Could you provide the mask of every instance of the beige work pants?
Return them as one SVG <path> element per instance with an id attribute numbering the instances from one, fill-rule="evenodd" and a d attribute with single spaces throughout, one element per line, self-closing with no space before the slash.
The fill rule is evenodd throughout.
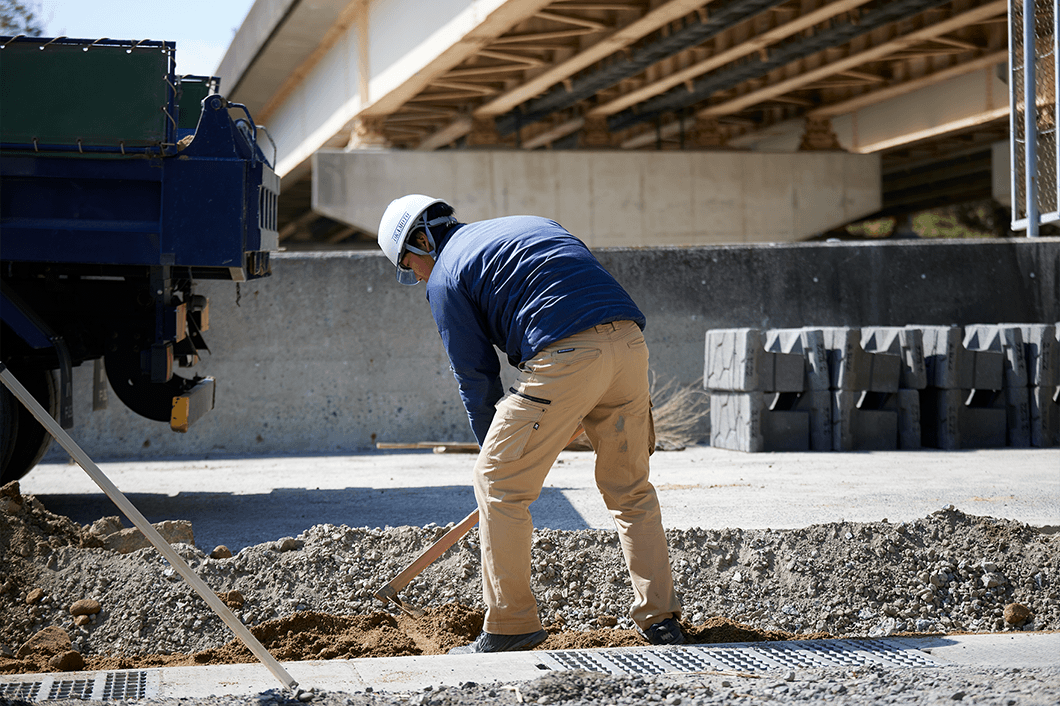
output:
<path id="1" fill-rule="evenodd" d="M 546 476 L 580 422 L 596 453 L 595 479 L 615 523 L 635 595 L 629 615 L 642 628 L 680 613 L 680 603 L 675 593 L 658 499 L 649 479 L 649 454 L 654 443 L 648 385 L 648 348 L 637 324 L 625 321 L 597 326 L 553 344 L 522 365 L 517 382 L 500 402 L 475 467 L 475 491 L 479 509 L 484 601 L 487 607 L 484 630 L 494 634 L 523 634 L 539 630 L 541 625 L 530 582 L 532 523 L 529 506 L 539 495 Z M 552 559 L 561 565 L 573 557 L 557 556 Z"/>

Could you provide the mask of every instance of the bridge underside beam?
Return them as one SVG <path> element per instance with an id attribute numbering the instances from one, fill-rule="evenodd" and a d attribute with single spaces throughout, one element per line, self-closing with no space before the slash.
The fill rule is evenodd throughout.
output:
<path id="1" fill-rule="evenodd" d="M 361 231 L 374 233 L 386 203 L 406 193 L 425 193 L 448 200 L 464 222 L 520 213 L 552 217 L 592 246 L 696 245 L 718 243 L 785 242 L 804 240 L 880 210 L 880 163 L 877 155 L 855 155 L 839 151 L 778 154 L 739 152 L 688 152 L 654 153 L 606 151 L 454 151 L 427 153 L 408 151 L 320 151 L 313 156 L 313 210 Z"/>

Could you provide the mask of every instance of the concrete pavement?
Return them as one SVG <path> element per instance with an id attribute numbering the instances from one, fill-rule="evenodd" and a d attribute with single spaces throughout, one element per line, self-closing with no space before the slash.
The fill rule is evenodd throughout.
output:
<path id="1" fill-rule="evenodd" d="M 652 458 L 652 477 L 660 496 L 668 528 L 795 528 L 832 521 L 911 521 L 950 505 L 970 514 L 1012 519 L 1041 527 L 1060 528 L 1060 449 L 996 449 L 837 453 L 744 453 L 695 446 L 681 452 L 657 452 Z M 348 456 L 260 457 L 104 462 L 100 467 L 152 522 L 181 518 L 192 521 L 197 544 L 206 551 L 221 543 L 233 550 L 295 534 L 319 523 L 377 527 L 457 522 L 476 504 L 469 484 L 473 455 L 423 452 L 377 452 Z M 559 529 L 612 528 L 612 524 L 593 482 L 593 453 L 563 452 L 547 479 L 542 495 L 531 508 L 537 526 Z M 103 516 L 121 514 L 77 465 L 45 463 L 23 478 L 22 491 L 36 495 L 49 510 L 69 516 L 82 525 Z"/>

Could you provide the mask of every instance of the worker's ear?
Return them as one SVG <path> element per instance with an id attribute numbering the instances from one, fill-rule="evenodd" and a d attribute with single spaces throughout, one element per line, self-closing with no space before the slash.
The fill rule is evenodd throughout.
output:
<path id="1" fill-rule="evenodd" d="M 429 252 L 433 250 L 425 234 L 421 229 L 413 234 L 412 239 L 414 246 L 420 249 Z"/>

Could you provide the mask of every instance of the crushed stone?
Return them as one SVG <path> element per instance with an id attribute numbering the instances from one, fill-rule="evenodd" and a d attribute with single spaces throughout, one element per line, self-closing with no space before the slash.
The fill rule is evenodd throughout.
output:
<path id="1" fill-rule="evenodd" d="M 682 624 L 693 642 L 723 642 L 822 637 L 875 637 L 912 633 L 1027 631 L 1060 629 L 1060 537 L 1018 522 L 967 514 L 950 507 L 913 522 L 830 523 L 789 530 L 696 529 L 667 531 L 676 586 L 684 605 Z M 378 528 L 317 525 L 299 535 L 248 547 L 231 557 L 216 558 L 187 542 L 173 546 L 280 660 L 320 659 L 443 653 L 474 638 L 482 624 L 478 535 L 474 529 L 400 593 L 404 601 L 428 610 L 424 618 L 414 619 L 376 600 L 372 593 L 449 528 L 440 526 Z M 86 670 L 254 661 L 229 630 L 152 547 L 121 554 L 106 547 L 106 536 L 51 513 L 11 482 L 0 493 L 0 675 L 55 670 L 61 656 L 76 665 L 70 651 L 83 658 Z M 539 649 L 562 649 L 645 644 L 625 614 L 632 594 L 615 533 L 601 530 L 540 530 L 534 532 L 532 560 L 534 588 L 549 638 Z M 712 682 L 680 703 L 709 702 L 727 689 Z M 24 648 L 44 630 L 52 630 L 47 652 Z M 99 612 L 74 616 L 70 608 L 80 601 L 97 601 Z M 983 689 L 955 683 L 952 693 L 981 694 Z M 1019 605 L 1019 625 L 1006 620 L 1006 607 Z M 449 704 L 435 693 L 425 703 Z M 122 531 L 120 522 L 109 522 L 112 532 Z"/>

